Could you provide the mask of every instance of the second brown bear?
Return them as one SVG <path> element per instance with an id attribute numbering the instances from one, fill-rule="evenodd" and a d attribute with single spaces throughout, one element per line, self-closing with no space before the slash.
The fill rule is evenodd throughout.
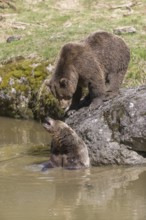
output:
<path id="1" fill-rule="evenodd" d="M 85 99 L 88 103 L 97 107 L 101 105 L 103 100 L 107 96 L 111 96 L 116 95 L 121 85 L 128 67 L 130 59 L 130 52 L 128 47 L 122 39 L 117 36 L 110 33 L 104 32 L 95 32 L 83 40 L 78 43 L 68 43 L 63 46 L 60 53 L 52 78 L 47 83 L 51 91 L 55 97 L 59 100 L 72 100 L 71 103 L 70 109 L 77 109 L 79 106 L 81 100 L 83 87 L 88 87 L 89 93 Z"/>

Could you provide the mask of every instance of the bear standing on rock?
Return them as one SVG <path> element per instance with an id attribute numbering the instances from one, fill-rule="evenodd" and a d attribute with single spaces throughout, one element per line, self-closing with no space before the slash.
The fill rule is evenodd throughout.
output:
<path id="1" fill-rule="evenodd" d="M 54 96 L 60 101 L 63 100 L 72 100 L 71 103 L 70 109 L 78 109 L 80 105 L 80 101 L 82 96 L 82 87 L 88 87 L 89 93 L 85 98 L 83 103 L 87 103 L 92 105 L 98 107 L 102 104 L 103 100 L 107 97 L 111 97 L 117 94 L 123 80 L 128 67 L 128 64 L 130 60 L 130 53 L 129 49 L 123 40 L 117 36 L 110 33 L 104 32 L 95 32 L 83 40 L 78 43 L 68 43 L 63 46 L 60 53 L 52 78 L 46 83 L 49 87 Z"/>
<path id="2" fill-rule="evenodd" d="M 46 170 L 48 168 L 63 167 L 67 169 L 76 169 L 85 168 L 89 167 L 90 163 L 87 146 L 86 145 L 83 141 L 77 134 L 74 130 L 65 123 L 59 120 L 54 120 L 48 117 L 43 124 L 44 128 L 50 133 L 52 134 L 51 150 L 51 154 L 50 159 L 47 163 L 44 164 L 44 166 L 43 170 Z"/>

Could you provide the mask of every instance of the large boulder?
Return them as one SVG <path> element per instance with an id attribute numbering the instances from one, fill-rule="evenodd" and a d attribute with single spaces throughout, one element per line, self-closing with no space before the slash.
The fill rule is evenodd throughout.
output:
<path id="1" fill-rule="evenodd" d="M 123 165 L 126 164 L 131 165 L 142 164 L 146 164 L 146 86 L 142 86 L 137 88 L 123 89 L 121 90 L 119 95 L 112 99 L 106 102 L 101 106 L 97 109 L 93 109 L 89 107 L 84 107 L 79 110 L 74 112 L 66 119 L 66 123 L 72 127 L 84 140 L 88 147 L 91 163 L 93 166 L 115 164 Z"/>

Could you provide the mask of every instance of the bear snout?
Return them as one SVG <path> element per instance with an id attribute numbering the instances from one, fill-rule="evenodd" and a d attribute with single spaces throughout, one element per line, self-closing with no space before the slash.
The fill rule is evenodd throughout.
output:
<path id="1" fill-rule="evenodd" d="M 48 118 L 45 118 L 42 124 L 45 129 L 50 132 L 51 132 L 52 127 L 53 123 L 53 119 L 49 118 L 51 117 L 46 117 Z"/>

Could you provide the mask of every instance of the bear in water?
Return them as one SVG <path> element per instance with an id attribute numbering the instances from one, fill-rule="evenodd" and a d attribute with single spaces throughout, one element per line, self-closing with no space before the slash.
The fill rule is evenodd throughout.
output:
<path id="1" fill-rule="evenodd" d="M 45 162 L 43 170 L 45 170 L 48 168 L 63 167 L 67 169 L 76 169 L 85 168 L 89 167 L 90 163 L 89 159 L 88 150 L 86 145 L 83 141 L 77 134 L 74 130 L 65 123 L 59 120 L 54 120 L 48 117 L 43 124 L 43 127 L 52 135 L 51 150 L 51 154 L 50 159 L 46 164 Z"/>
<path id="2" fill-rule="evenodd" d="M 70 109 L 78 109 L 80 106 L 82 95 L 82 91 L 83 87 L 88 87 L 89 92 L 82 103 L 86 103 L 94 105 L 98 107 L 102 104 L 103 100 L 112 97 L 117 94 L 126 73 L 130 59 L 130 52 L 128 47 L 122 39 L 115 35 L 110 33 L 104 32 L 96 32 L 91 34 L 85 39 L 77 43 L 68 43 L 63 46 L 60 53 L 52 78 L 46 82 L 52 93 L 59 101 L 64 100 L 71 100 L 71 104 Z"/>

